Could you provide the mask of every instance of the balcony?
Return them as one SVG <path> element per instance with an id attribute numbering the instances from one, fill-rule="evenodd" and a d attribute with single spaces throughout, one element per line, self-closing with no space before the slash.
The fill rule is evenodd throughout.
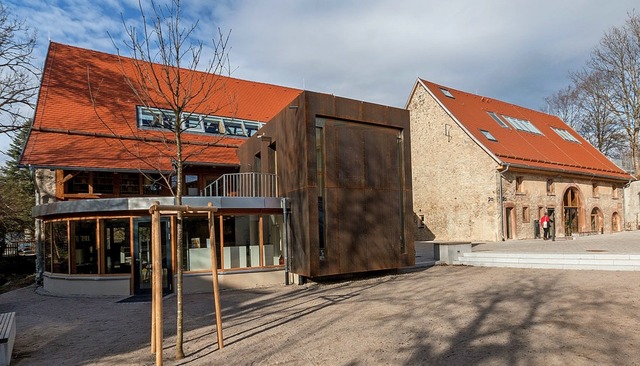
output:
<path id="1" fill-rule="evenodd" d="M 218 197 L 278 197 L 277 178 L 277 174 L 257 173 L 232 173 L 222 175 L 214 182 L 209 185 L 201 192 L 201 196 Z"/>

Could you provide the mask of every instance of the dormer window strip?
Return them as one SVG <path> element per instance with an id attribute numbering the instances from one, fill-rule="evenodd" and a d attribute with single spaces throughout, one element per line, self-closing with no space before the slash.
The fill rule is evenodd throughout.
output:
<path id="1" fill-rule="evenodd" d="M 197 133 L 214 134 L 223 134 L 236 136 L 251 137 L 265 124 L 260 122 L 215 116 L 192 113 L 183 113 L 181 120 L 181 127 L 184 131 Z M 173 112 L 168 110 L 138 106 L 137 111 L 138 127 L 145 128 L 152 128 L 172 130 L 175 126 Z"/>

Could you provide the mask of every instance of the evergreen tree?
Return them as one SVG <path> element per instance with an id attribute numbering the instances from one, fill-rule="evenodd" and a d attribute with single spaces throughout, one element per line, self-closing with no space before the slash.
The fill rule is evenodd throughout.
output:
<path id="1" fill-rule="evenodd" d="M 35 203 L 34 188 L 30 173 L 27 169 L 18 167 L 19 158 L 28 133 L 29 121 L 23 125 L 21 129 L 15 134 L 7 154 L 9 158 L 0 170 L 0 257 L 4 252 L 4 248 L 5 244 L 4 239 L 6 234 L 11 233 L 22 233 L 26 231 L 33 232 L 34 225 L 34 221 L 31 215 L 31 210 Z"/>

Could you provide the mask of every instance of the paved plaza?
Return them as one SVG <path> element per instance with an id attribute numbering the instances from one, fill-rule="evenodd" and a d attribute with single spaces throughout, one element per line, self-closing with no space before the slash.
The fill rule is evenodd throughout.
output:
<path id="1" fill-rule="evenodd" d="M 185 360 L 173 361 L 175 341 L 175 296 L 165 298 L 165 339 L 164 360 L 167 365 L 402 365 L 635 365 L 640 358 L 640 272 L 489 268 L 454 266 L 418 267 L 404 273 L 343 282 L 221 291 L 225 348 L 217 350 L 212 296 L 208 294 L 185 295 Z M 155 358 L 150 352 L 150 303 L 118 303 L 119 297 L 58 297 L 46 295 L 33 286 L 0 295 L 0 312 L 16 311 L 18 332 L 12 365 L 151 365 Z M 575 251 L 591 249 L 640 252 L 640 232 L 621 233 L 550 242 L 540 240 L 479 244 L 473 250 L 550 250 Z"/>

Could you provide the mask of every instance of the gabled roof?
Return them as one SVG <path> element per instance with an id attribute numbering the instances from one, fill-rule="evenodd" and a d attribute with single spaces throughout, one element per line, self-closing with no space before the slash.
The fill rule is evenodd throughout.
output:
<path id="1" fill-rule="evenodd" d="M 135 80 L 134 60 L 109 54 L 52 42 L 48 51 L 32 127 L 20 163 L 25 166 L 97 170 L 170 170 L 173 145 L 163 143 L 163 139 L 170 138 L 172 134 L 155 130 L 141 130 L 137 128 L 136 107 L 141 104 L 126 81 L 124 74 Z M 186 110 L 193 113 L 261 122 L 267 122 L 300 94 L 302 90 L 249 81 L 183 69 L 183 73 L 193 73 L 203 80 L 216 80 L 216 93 L 199 106 L 198 110 Z M 244 142 L 243 138 L 185 132 L 182 136 L 188 163 L 211 165 L 238 165 L 236 147 Z"/>
<path id="2" fill-rule="evenodd" d="M 469 135 L 499 164 L 504 164 L 531 169 L 547 170 L 602 177 L 620 180 L 630 180 L 634 178 L 618 167 L 558 117 L 490 98 L 465 92 L 430 82 L 419 78 L 416 87 L 421 84 Z M 496 114 L 502 125 L 491 116 L 489 112 Z M 530 125 L 521 121 L 529 121 Z"/>

